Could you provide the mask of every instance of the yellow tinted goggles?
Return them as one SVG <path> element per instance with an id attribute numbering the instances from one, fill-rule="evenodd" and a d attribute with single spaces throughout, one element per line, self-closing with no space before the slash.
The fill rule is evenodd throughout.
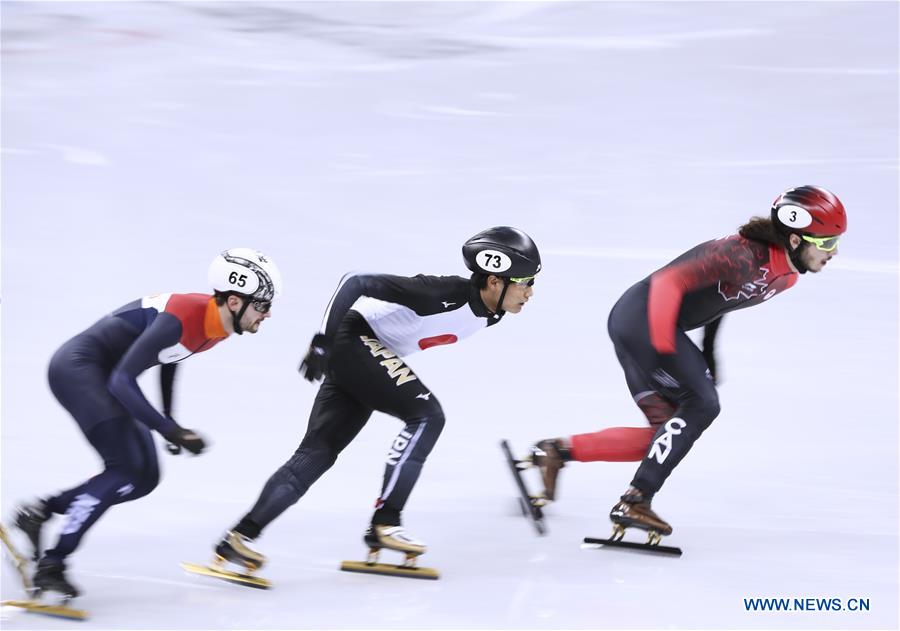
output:
<path id="1" fill-rule="evenodd" d="M 530 276 L 528 277 L 520 277 L 518 278 L 510 277 L 509 280 L 512 284 L 515 284 L 521 286 L 533 286 L 535 281 L 535 276 Z"/>
<path id="2" fill-rule="evenodd" d="M 835 250 L 838 244 L 839 237 L 816 237 L 804 235 L 803 234 L 802 239 L 815 245 L 818 250 L 829 252 Z"/>

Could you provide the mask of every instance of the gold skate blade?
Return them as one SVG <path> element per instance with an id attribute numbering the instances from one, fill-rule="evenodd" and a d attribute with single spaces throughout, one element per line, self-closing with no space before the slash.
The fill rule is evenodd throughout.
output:
<path id="1" fill-rule="evenodd" d="M 269 589 L 272 583 L 267 579 L 246 574 L 243 574 L 222 569 L 218 569 L 207 566 L 183 562 L 182 561 L 181 566 L 187 572 L 199 575 L 212 577 L 236 584 L 246 586 L 262 589 Z"/>
<path id="2" fill-rule="evenodd" d="M 344 571 L 414 578 L 435 580 L 439 578 L 439 573 L 436 569 L 424 567 L 406 567 L 399 565 L 376 563 L 371 564 L 359 561 L 342 561 L 340 569 Z"/>
<path id="3" fill-rule="evenodd" d="M 13 543 L 5 527 L 0 523 L 0 539 L 4 545 L 9 555 L 9 559 L 17 570 L 26 593 L 30 593 L 32 589 L 31 579 L 28 575 L 28 561 L 18 550 Z"/>
<path id="4" fill-rule="evenodd" d="M 607 547 L 620 548 L 639 551 L 676 556 L 682 556 L 682 550 L 677 547 L 667 546 L 656 544 L 630 542 L 619 539 L 605 539 L 586 537 L 583 540 L 585 544 L 592 544 Z"/>
<path id="5" fill-rule="evenodd" d="M 36 601 L 27 600 L 23 601 L 12 600 L 0 601 L 0 606 L 7 606 L 21 608 L 33 613 L 75 620 L 86 620 L 88 617 L 88 612 L 84 610 L 76 609 L 63 605 L 53 605 L 43 604 Z"/>

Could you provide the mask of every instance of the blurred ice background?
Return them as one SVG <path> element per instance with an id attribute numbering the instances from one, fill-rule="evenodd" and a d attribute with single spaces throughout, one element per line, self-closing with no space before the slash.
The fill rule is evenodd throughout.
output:
<path id="1" fill-rule="evenodd" d="M 206 291 L 206 265 L 223 248 L 250 245 L 273 256 L 285 274 L 286 292 L 258 336 L 231 340 L 183 365 L 176 394 L 177 418 L 212 438 L 214 448 L 200 459 L 160 455 L 165 479 L 152 496 L 111 510 L 92 531 L 70 565 L 92 619 L 77 628 L 897 628 L 898 620 L 898 4 L 835 2 L 697 3 L 36 3 L 2 2 L 2 514 L 7 520 L 16 501 L 76 484 L 97 471 L 98 459 L 46 387 L 45 365 L 58 345 L 111 309 L 142 295 L 165 291 Z M 464 274 L 459 245 L 477 230 L 502 223 L 522 227 L 538 241 L 546 266 L 524 313 L 461 344 L 413 356 L 409 363 L 443 402 L 449 421 L 405 513 L 405 525 L 431 545 L 422 562 L 444 573 L 437 583 L 340 573 L 339 560 L 363 557 L 361 536 L 380 486 L 383 458 L 400 423 L 377 414 L 328 475 L 259 539 L 275 588 L 262 592 L 184 575 L 178 561 L 206 561 L 217 538 L 248 509 L 268 475 L 289 456 L 303 434 L 314 391 L 294 370 L 341 273 L 351 269 L 398 273 Z M 723 413 L 661 491 L 654 507 L 676 527 L 669 542 L 686 550 L 681 560 L 580 548 L 581 537 L 608 535 L 607 511 L 630 478 L 634 464 L 576 464 L 562 471 L 560 502 L 548 509 L 549 536 L 538 539 L 517 512 L 497 441 L 507 436 L 522 453 L 536 439 L 641 423 L 606 335 L 607 311 L 626 287 L 699 241 L 731 233 L 785 189 L 805 182 L 831 187 L 849 209 L 849 230 L 832 265 L 776 301 L 726 319 L 720 341 Z M 746 612 L 744 597 L 869 598 L 869 612 Z M 77 625 L 3 609 L 4 629 L 67 628 Z M 2 598 L 19 597 L 15 573 L 2 566 Z M 142 380 L 156 398 L 156 370 Z"/>

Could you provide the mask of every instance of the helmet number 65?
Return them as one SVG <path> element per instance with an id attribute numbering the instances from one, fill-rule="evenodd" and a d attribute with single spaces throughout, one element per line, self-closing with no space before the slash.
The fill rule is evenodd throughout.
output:
<path id="1" fill-rule="evenodd" d="M 236 272 L 232 271 L 229 275 L 228 279 L 230 284 L 239 286 L 240 287 L 246 287 L 247 274 L 240 274 L 240 275 Z"/>

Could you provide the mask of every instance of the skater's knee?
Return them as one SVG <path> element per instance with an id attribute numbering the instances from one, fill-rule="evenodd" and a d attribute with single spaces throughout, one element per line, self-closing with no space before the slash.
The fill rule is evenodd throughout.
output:
<path id="1" fill-rule="evenodd" d="M 101 477 L 105 479 L 105 495 L 113 505 L 132 501 L 144 496 L 151 491 L 153 487 L 144 489 L 145 481 L 141 468 L 132 466 L 116 465 L 118 466 L 107 467 Z"/>
<path id="2" fill-rule="evenodd" d="M 711 397 L 705 397 L 692 402 L 682 408 L 681 413 L 685 418 L 689 418 L 702 429 L 706 429 L 715 419 L 719 415 L 721 410 L 719 401 L 716 395 Z"/>
<path id="3" fill-rule="evenodd" d="M 445 423 L 445 417 L 441 408 L 439 406 L 436 411 L 430 414 L 425 420 L 428 424 L 429 430 L 436 438 L 443 430 Z"/>
<path id="4" fill-rule="evenodd" d="M 142 473 L 133 495 L 133 496 L 128 499 L 135 499 L 146 496 L 150 493 L 158 486 L 160 479 L 160 474 L 158 468 L 153 467 L 144 470 Z"/>
<path id="5" fill-rule="evenodd" d="M 412 419 L 408 419 L 404 428 L 394 439 L 389 450 L 387 460 L 387 465 L 396 465 L 402 461 L 409 466 L 422 464 L 432 450 L 443 428 L 445 421 L 443 414 L 439 412 L 433 415 Z"/>
<path id="6" fill-rule="evenodd" d="M 285 472 L 294 475 L 298 474 L 302 471 L 313 469 L 327 470 L 336 462 L 337 458 L 340 453 L 340 449 L 329 443 L 319 441 L 314 443 L 301 444 L 292 456 L 282 467 Z"/>
<path id="7" fill-rule="evenodd" d="M 702 409 L 704 418 L 706 421 L 707 425 L 717 418 L 721 411 L 721 409 L 718 397 L 706 399 Z"/>
<path id="8" fill-rule="evenodd" d="M 271 477 L 276 486 L 286 486 L 291 488 L 298 498 L 305 494 L 311 485 L 336 462 L 337 454 L 327 449 L 320 449 L 316 450 L 300 450 Z"/>
<path id="9" fill-rule="evenodd" d="M 420 427 L 424 427 L 426 431 L 436 436 L 440 434 L 445 424 L 445 417 L 441 405 L 437 403 L 424 415 L 413 418 L 404 419 L 406 424 L 406 429 L 412 433 L 416 432 Z"/>

